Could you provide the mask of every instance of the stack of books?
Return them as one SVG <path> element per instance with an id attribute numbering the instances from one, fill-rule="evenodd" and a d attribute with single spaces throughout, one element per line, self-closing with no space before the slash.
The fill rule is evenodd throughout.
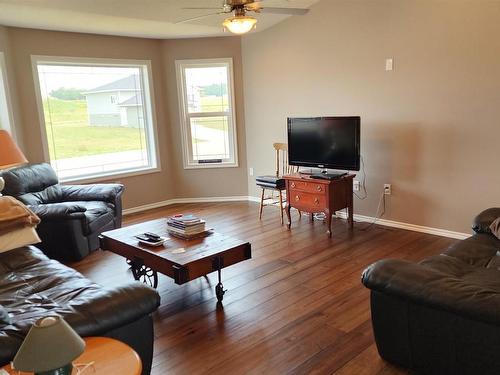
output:
<path id="1" fill-rule="evenodd" d="M 205 221 L 191 214 L 187 214 L 183 215 L 176 215 L 168 219 L 167 224 L 167 229 L 169 234 L 185 239 L 189 239 L 201 236 L 206 232 Z"/>

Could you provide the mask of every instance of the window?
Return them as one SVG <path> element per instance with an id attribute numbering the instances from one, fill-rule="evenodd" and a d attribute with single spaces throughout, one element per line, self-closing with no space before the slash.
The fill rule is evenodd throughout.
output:
<path id="1" fill-rule="evenodd" d="M 150 172 L 158 169 L 158 158 L 150 73 L 150 63 L 146 61 L 134 61 L 33 57 L 33 64 L 38 97 L 42 129 L 45 136 L 43 140 L 46 157 L 57 172 L 62 181 L 78 180 L 108 176 Z"/>
<path id="2" fill-rule="evenodd" d="M 217 59 L 213 60 L 184 60 L 176 62 L 179 95 L 184 163 L 184 168 L 229 167 L 238 166 L 234 106 L 232 59 Z"/>
<path id="3" fill-rule="evenodd" d="M 7 78 L 5 61 L 4 54 L 0 51 L 0 129 L 8 130 L 12 134 L 15 136 L 13 126 L 13 121 L 11 109 Z"/>

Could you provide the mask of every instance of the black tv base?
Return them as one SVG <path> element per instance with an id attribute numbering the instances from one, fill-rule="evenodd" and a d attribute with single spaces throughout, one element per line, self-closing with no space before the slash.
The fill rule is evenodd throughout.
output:
<path id="1" fill-rule="evenodd" d="M 311 174 L 310 176 L 311 178 L 329 180 L 333 180 L 338 179 L 348 174 L 347 172 L 341 172 L 327 173 L 323 172 L 321 173 Z"/>

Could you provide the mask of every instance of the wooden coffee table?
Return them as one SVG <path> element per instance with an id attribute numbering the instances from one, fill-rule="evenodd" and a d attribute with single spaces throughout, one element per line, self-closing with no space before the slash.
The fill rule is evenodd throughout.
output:
<path id="1" fill-rule="evenodd" d="M 218 271 L 218 283 L 215 288 L 216 295 L 219 302 L 223 301 L 224 291 L 221 279 L 221 269 L 251 258 L 251 247 L 250 243 L 226 236 L 222 234 L 215 232 L 205 237 L 189 240 L 180 239 L 167 234 L 167 218 L 146 222 L 102 233 L 100 237 L 100 249 L 113 252 L 126 258 L 131 266 L 134 278 L 156 288 L 158 284 L 158 272 L 174 279 L 175 283 L 180 285 L 200 277 L 205 276 L 214 271 Z M 152 232 L 168 238 L 162 246 L 154 247 L 141 244 L 135 236 L 146 232 Z"/>

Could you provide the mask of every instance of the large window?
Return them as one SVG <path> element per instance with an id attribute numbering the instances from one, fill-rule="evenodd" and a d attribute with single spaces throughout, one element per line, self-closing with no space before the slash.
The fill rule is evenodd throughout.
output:
<path id="1" fill-rule="evenodd" d="M 140 173 L 157 169 L 157 153 L 150 76 L 150 66 L 148 61 L 132 61 L 98 60 L 33 57 L 35 78 L 38 88 L 38 96 L 42 127 L 45 134 L 44 144 L 46 156 L 62 180 L 73 180 L 99 177 L 104 176 Z"/>
<path id="2" fill-rule="evenodd" d="M 230 167 L 238 165 L 237 154 L 234 105 L 232 59 L 215 59 L 213 60 L 184 60 L 176 62 L 179 94 L 183 152 L 185 168 Z"/>

